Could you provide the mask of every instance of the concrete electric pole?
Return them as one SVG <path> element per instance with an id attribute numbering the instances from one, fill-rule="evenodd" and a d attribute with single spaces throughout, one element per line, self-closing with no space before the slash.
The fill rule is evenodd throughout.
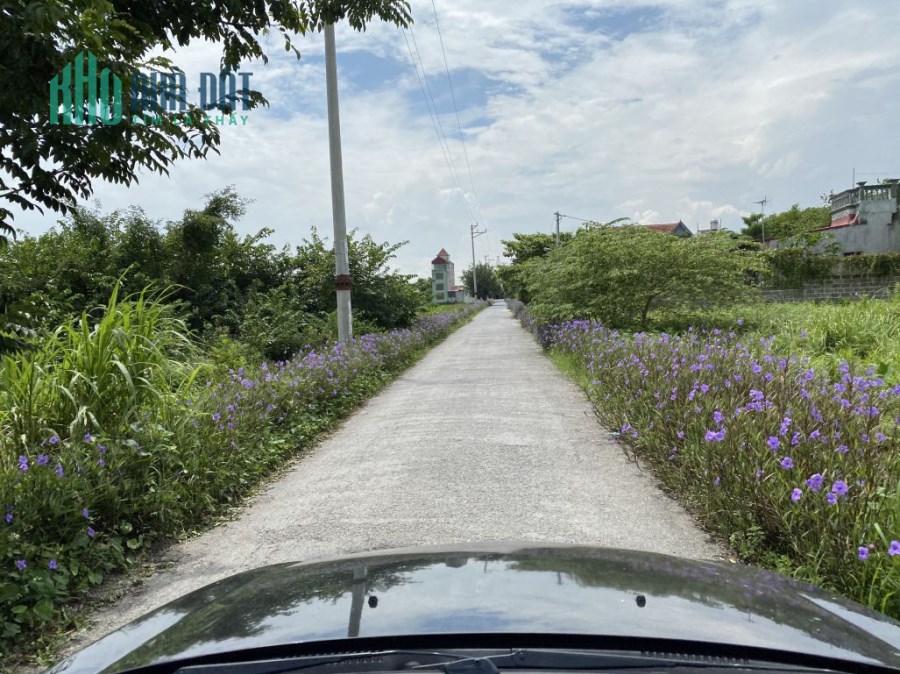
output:
<path id="1" fill-rule="evenodd" d="M 473 298 L 477 300 L 477 268 L 474 243 L 475 238 L 486 233 L 488 229 L 480 230 L 477 229 L 477 223 L 470 226 L 472 252 L 473 270 Z"/>
<path id="2" fill-rule="evenodd" d="M 555 211 L 556 227 L 556 246 L 558 247 L 560 244 L 560 222 L 562 216 L 558 210 L 556 213 Z"/>
<path id="3" fill-rule="evenodd" d="M 329 132 L 332 203 L 334 230 L 335 280 L 337 303 L 338 340 L 342 343 L 348 343 L 352 338 L 351 292 L 352 282 L 350 272 L 346 225 L 339 112 L 336 56 L 334 24 L 327 24 L 324 29 L 325 43 L 327 100 Z"/>
<path id="4" fill-rule="evenodd" d="M 760 221 L 762 229 L 761 235 L 763 247 L 766 248 L 765 237 L 765 207 L 768 202 L 767 197 L 763 197 L 760 201 L 754 202 L 760 205 L 761 209 L 761 217 Z"/>

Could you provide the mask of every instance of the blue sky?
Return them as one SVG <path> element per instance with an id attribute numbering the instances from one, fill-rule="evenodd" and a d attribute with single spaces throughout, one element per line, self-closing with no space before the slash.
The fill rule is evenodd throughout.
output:
<path id="1" fill-rule="evenodd" d="M 820 195 L 849 187 L 854 166 L 863 180 L 900 175 L 900 17 L 893 0 L 872 0 L 863 5 L 850 0 L 580 0 L 560 3 L 535 0 L 435 0 L 472 176 L 467 169 L 430 0 L 413 0 L 413 33 L 462 191 L 458 188 L 439 144 L 402 32 L 392 26 L 373 24 L 364 35 L 339 26 L 338 42 L 348 224 L 383 241 L 409 240 L 397 263 L 406 272 L 427 276 L 431 257 L 445 246 L 461 270 L 470 260 L 468 232 L 474 215 L 489 231 L 475 242 L 478 256 L 494 259 L 513 232 L 551 231 L 554 211 L 603 221 L 625 216 L 644 223 L 682 220 L 693 229 L 715 217 L 735 230 L 763 195 L 770 199 L 769 211 L 821 203 Z M 97 183 L 96 196 L 105 211 L 137 204 L 162 222 L 202 203 L 203 195 L 231 184 L 254 201 L 238 228 L 247 233 L 271 226 L 274 244 L 298 244 L 314 226 L 327 235 L 331 227 L 322 37 L 314 34 L 296 39 L 304 58 L 295 61 L 270 37 L 270 64 L 252 63 L 253 82 L 271 101 L 271 109 L 252 112 L 247 126 L 224 128 L 221 156 L 178 164 L 167 178 L 148 174 L 133 188 Z M 219 47 L 200 43 L 169 55 L 192 76 L 216 67 Z M 52 226 L 57 217 L 23 213 L 16 217 L 16 226 L 34 234 Z"/>

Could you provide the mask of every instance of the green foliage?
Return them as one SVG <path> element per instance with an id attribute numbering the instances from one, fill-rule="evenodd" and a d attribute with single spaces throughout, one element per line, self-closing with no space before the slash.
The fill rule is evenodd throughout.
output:
<path id="1" fill-rule="evenodd" d="M 763 565 L 840 592 L 896 618 L 900 615 L 900 436 L 896 422 L 900 409 L 898 390 L 876 372 L 842 363 L 835 374 L 816 368 L 788 348 L 791 336 L 757 337 L 743 333 L 749 322 L 740 320 L 723 329 L 692 329 L 680 336 L 643 333 L 628 335 L 585 321 L 537 326 L 537 333 L 553 354 L 586 390 L 604 424 L 615 429 L 628 456 L 652 468 L 666 486 L 681 497 L 708 527 L 729 539 L 745 561 Z M 826 327 L 813 321 L 802 329 L 805 336 Z M 533 318 L 517 308 L 528 328 L 535 329 Z M 855 328 L 864 334 L 868 325 Z"/>
<path id="2" fill-rule="evenodd" d="M 224 505 L 240 499 L 254 484 L 360 404 L 481 307 L 470 306 L 457 311 L 426 316 L 410 329 L 360 336 L 347 346 L 331 342 L 281 363 L 260 362 L 227 337 L 218 337 L 212 362 L 199 353 L 183 321 L 173 318 L 165 296 L 143 294 L 120 301 L 116 288 L 103 311 L 69 320 L 32 349 L 0 360 L 0 650 L 8 655 L 14 646 L 36 646 L 49 630 L 70 624 L 69 606 L 110 573 L 128 567 L 150 543 L 195 529 Z M 251 315 L 259 317 L 269 303 L 281 317 L 284 294 L 259 299 L 260 308 Z"/>
<path id="3" fill-rule="evenodd" d="M 207 195 L 203 208 L 187 210 L 179 220 L 168 223 L 165 231 L 138 208 L 104 214 L 96 210 L 76 208 L 55 228 L 37 238 L 25 237 L 0 251 L 0 352 L 25 347 L 34 336 L 82 312 L 83 308 L 104 304 L 108 291 L 121 276 L 123 292 L 131 295 L 149 284 L 174 288 L 164 299 L 199 337 L 214 342 L 223 334 L 246 342 L 254 354 L 277 359 L 288 357 L 293 349 L 320 344 L 329 337 L 328 315 L 335 310 L 333 253 L 316 233 L 293 253 L 265 242 L 272 230 L 264 229 L 253 235 L 239 236 L 233 223 L 245 213 L 247 203 L 232 187 Z M 376 244 L 370 237 L 358 238 L 351 233 L 349 244 L 355 320 L 365 331 L 409 326 L 423 306 L 430 301 L 430 284 L 418 282 L 388 267 L 402 244 Z"/>
<path id="4" fill-rule="evenodd" d="M 877 277 L 883 277 L 900 276 L 900 253 L 885 253 L 881 254 L 871 254 L 851 256 L 843 259 L 842 263 L 844 271 L 851 274 L 860 274 Z"/>
<path id="5" fill-rule="evenodd" d="M 779 249 L 766 249 L 765 254 L 770 266 L 770 273 L 774 278 L 775 287 L 802 287 L 805 282 L 818 280 L 829 277 L 836 269 L 839 261 L 840 245 L 833 241 L 831 236 L 814 233 L 806 233 L 788 237 L 782 240 Z"/>
<path id="6" fill-rule="evenodd" d="M 699 306 L 713 306 L 752 297 L 755 290 L 748 284 L 748 274 L 765 269 L 757 254 L 739 249 L 738 242 L 725 233 L 686 239 L 657 233 L 635 226 L 616 227 L 600 226 L 582 230 L 568 243 L 527 266 L 525 277 L 526 290 L 531 299 L 530 309 L 535 315 L 546 319 L 593 318 L 615 327 L 647 327 L 650 312 L 662 306 L 675 313 Z"/>
<path id="7" fill-rule="evenodd" d="M 478 263 L 476 266 L 477 288 L 477 299 L 500 298 L 503 294 L 503 287 L 499 276 L 495 267 L 487 263 Z M 465 286 L 470 297 L 474 297 L 472 268 L 469 268 L 463 271 L 462 277 L 463 285 Z"/>
<path id="8" fill-rule="evenodd" d="M 386 329 L 409 326 L 430 296 L 430 289 L 427 298 L 413 281 L 414 277 L 391 269 L 389 264 L 396 256 L 396 251 L 408 242 L 377 244 L 369 234 L 359 239 L 354 231 L 348 234 L 348 246 L 353 287 L 352 301 L 355 320 L 368 321 Z M 334 282 L 334 253 L 314 228 L 309 239 L 304 241 L 290 260 L 292 271 L 289 286 L 305 303 L 305 310 L 318 315 L 325 315 L 337 309 Z"/>
<path id="9" fill-rule="evenodd" d="M 556 239 L 554 234 L 536 233 L 531 234 L 513 233 L 513 239 L 500 241 L 504 246 L 503 256 L 512 259 L 510 264 L 498 267 L 496 271 L 505 295 L 526 302 L 530 302 L 525 280 L 528 268 L 547 255 L 556 247 Z M 560 239 L 561 245 L 571 241 L 574 235 L 569 232 L 560 232 Z"/>
<path id="10" fill-rule="evenodd" d="M 322 27 L 322 22 L 346 20 L 360 31 L 375 17 L 406 27 L 412 20 L 406 0 L 359 0 L 337 3 L 314 0 L 215 3 L 205 11 L 186 11 L 179 2 L 156 2 L 151 13 L 142 6 L 98 0 L 78 0 L 71 2 L 13 0 L 2 5 L 0 89 L 17 92 L 0 102 L 0 198 L 26 209 L 46 208 L 65 213 L 76 198 L 89 198 L 96 178 L 130 186 L 142 170 L 167 174 L 172 162 L 182 158 L 205 158 L 210 151 L 217 152 L 221 134 L 196 105 L 188 102 L 186 112 L 169 112 L 157 104 L 143 111 L 157 118 L 152 125 L 125 114 L 120 124 L 91 126 L 51 124 L 47 81 L 85 49 L 97 56 L 99 70 L 105 68 L 122 80 L 123 111 L 131 108 L 131 75 L 137 70 L 174 74 L 176 66 L 167 59 L 150 55 L 200 40 L 222 43 L 221 68 L 236 69 L 247 59 L 268 60 L 258 36 L 277 34 L 287 50 L 300 55 L 291 38 Z M 249 108 L 268 104 L 261 92 L 245 91 Z M 230 113 L 235 102 L 222 100 L 216 108 Z M 9 209 L 0 207 L 0 224 L 12 218 Z M 84 101 L 85 108 L 96 101 Z"/>
<path id="11" fill-rule="evenodd" d="M 792 302 L 788 303 L 761 303 L 702 310 L 675 316 L 661 310 L 652 316 L 654 329 L 682 333 L 691 328 L 729 330 L 739 324 L 741 333 L 757 339 L 770 338 L 778 351 L 811 358 L 811 365 L 837 378 L 842 362 L 849 362 L 857 368 L 872 367 L 889 382 L 900 383 L 900 288 L 889 300 L 869 299 L 839 303 Z"/>
<path id="12" fill-rule="evenodd" d="M 800 209 L 798 204 L 794 204 L 789 211 L 770 215 L 764 218 L 761 214 L 754 214 L 743 218 L 745 227 L 740 234 L 751 238 L 756 241 L 761 241 L 764 228 L 766 241 L 774 239 L 781 240 L 810 232 L 815 229 L 828 226 L 831 221 L 830 206 L 812 207 Z"/>

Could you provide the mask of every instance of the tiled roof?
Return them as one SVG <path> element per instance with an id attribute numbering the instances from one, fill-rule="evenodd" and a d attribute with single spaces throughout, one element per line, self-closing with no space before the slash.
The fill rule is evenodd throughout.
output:
<path id="1" fill-rule="evenodd" d="M 432 265 L 447 265 L 449 261 L 439 256 L 432 260 Z"/>
<path id="2" fill-rule="evenodd" d="M 443 248 L 439 251 L 438 256 L 445 256 L 449 257 L 449 255 L 447 251 Z"/>
<path id="3" fill-rule="evenodd" d="M 819 228 L 811 231 L 821 231 L 841 228 L 853 225 L 858 224 L 857 215 L 856 213 L 852 213 L 835 220 L 827 227 Z"/>
<path id="4" fill-rule="evenodd" d="M 675 223 L 657 224 L 641 225 L 646 229 L 656 232 L 670 234 L 680 225 L 678 224 L 684 224 L 679 221 Z"/>

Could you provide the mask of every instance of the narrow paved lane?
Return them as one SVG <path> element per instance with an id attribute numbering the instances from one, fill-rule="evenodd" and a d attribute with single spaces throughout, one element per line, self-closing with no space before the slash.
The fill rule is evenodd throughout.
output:
<path id="1" fill-rule="evenodd" d="M 656 551 L 696 558 L 720 557 L 721 551 L 700 531 L 682 509 L 656 487 L 653 479 L 628 461 L 597 422 L 583 394 L 555 369 L 503 305 L 483 311 L 472 323 L 458 331 L 359 412 L 276 483 L 255 498 L 239 519 L 222 525 L 171 551 L 172 568 L 157 574 L 117 604 L 96 614 L 96 627 L 78 641 L 83 644 L 180 595 L 228 575 L 260 565 L 390 547 L 470 541 L 522 539 L 593 544 Z"/>

